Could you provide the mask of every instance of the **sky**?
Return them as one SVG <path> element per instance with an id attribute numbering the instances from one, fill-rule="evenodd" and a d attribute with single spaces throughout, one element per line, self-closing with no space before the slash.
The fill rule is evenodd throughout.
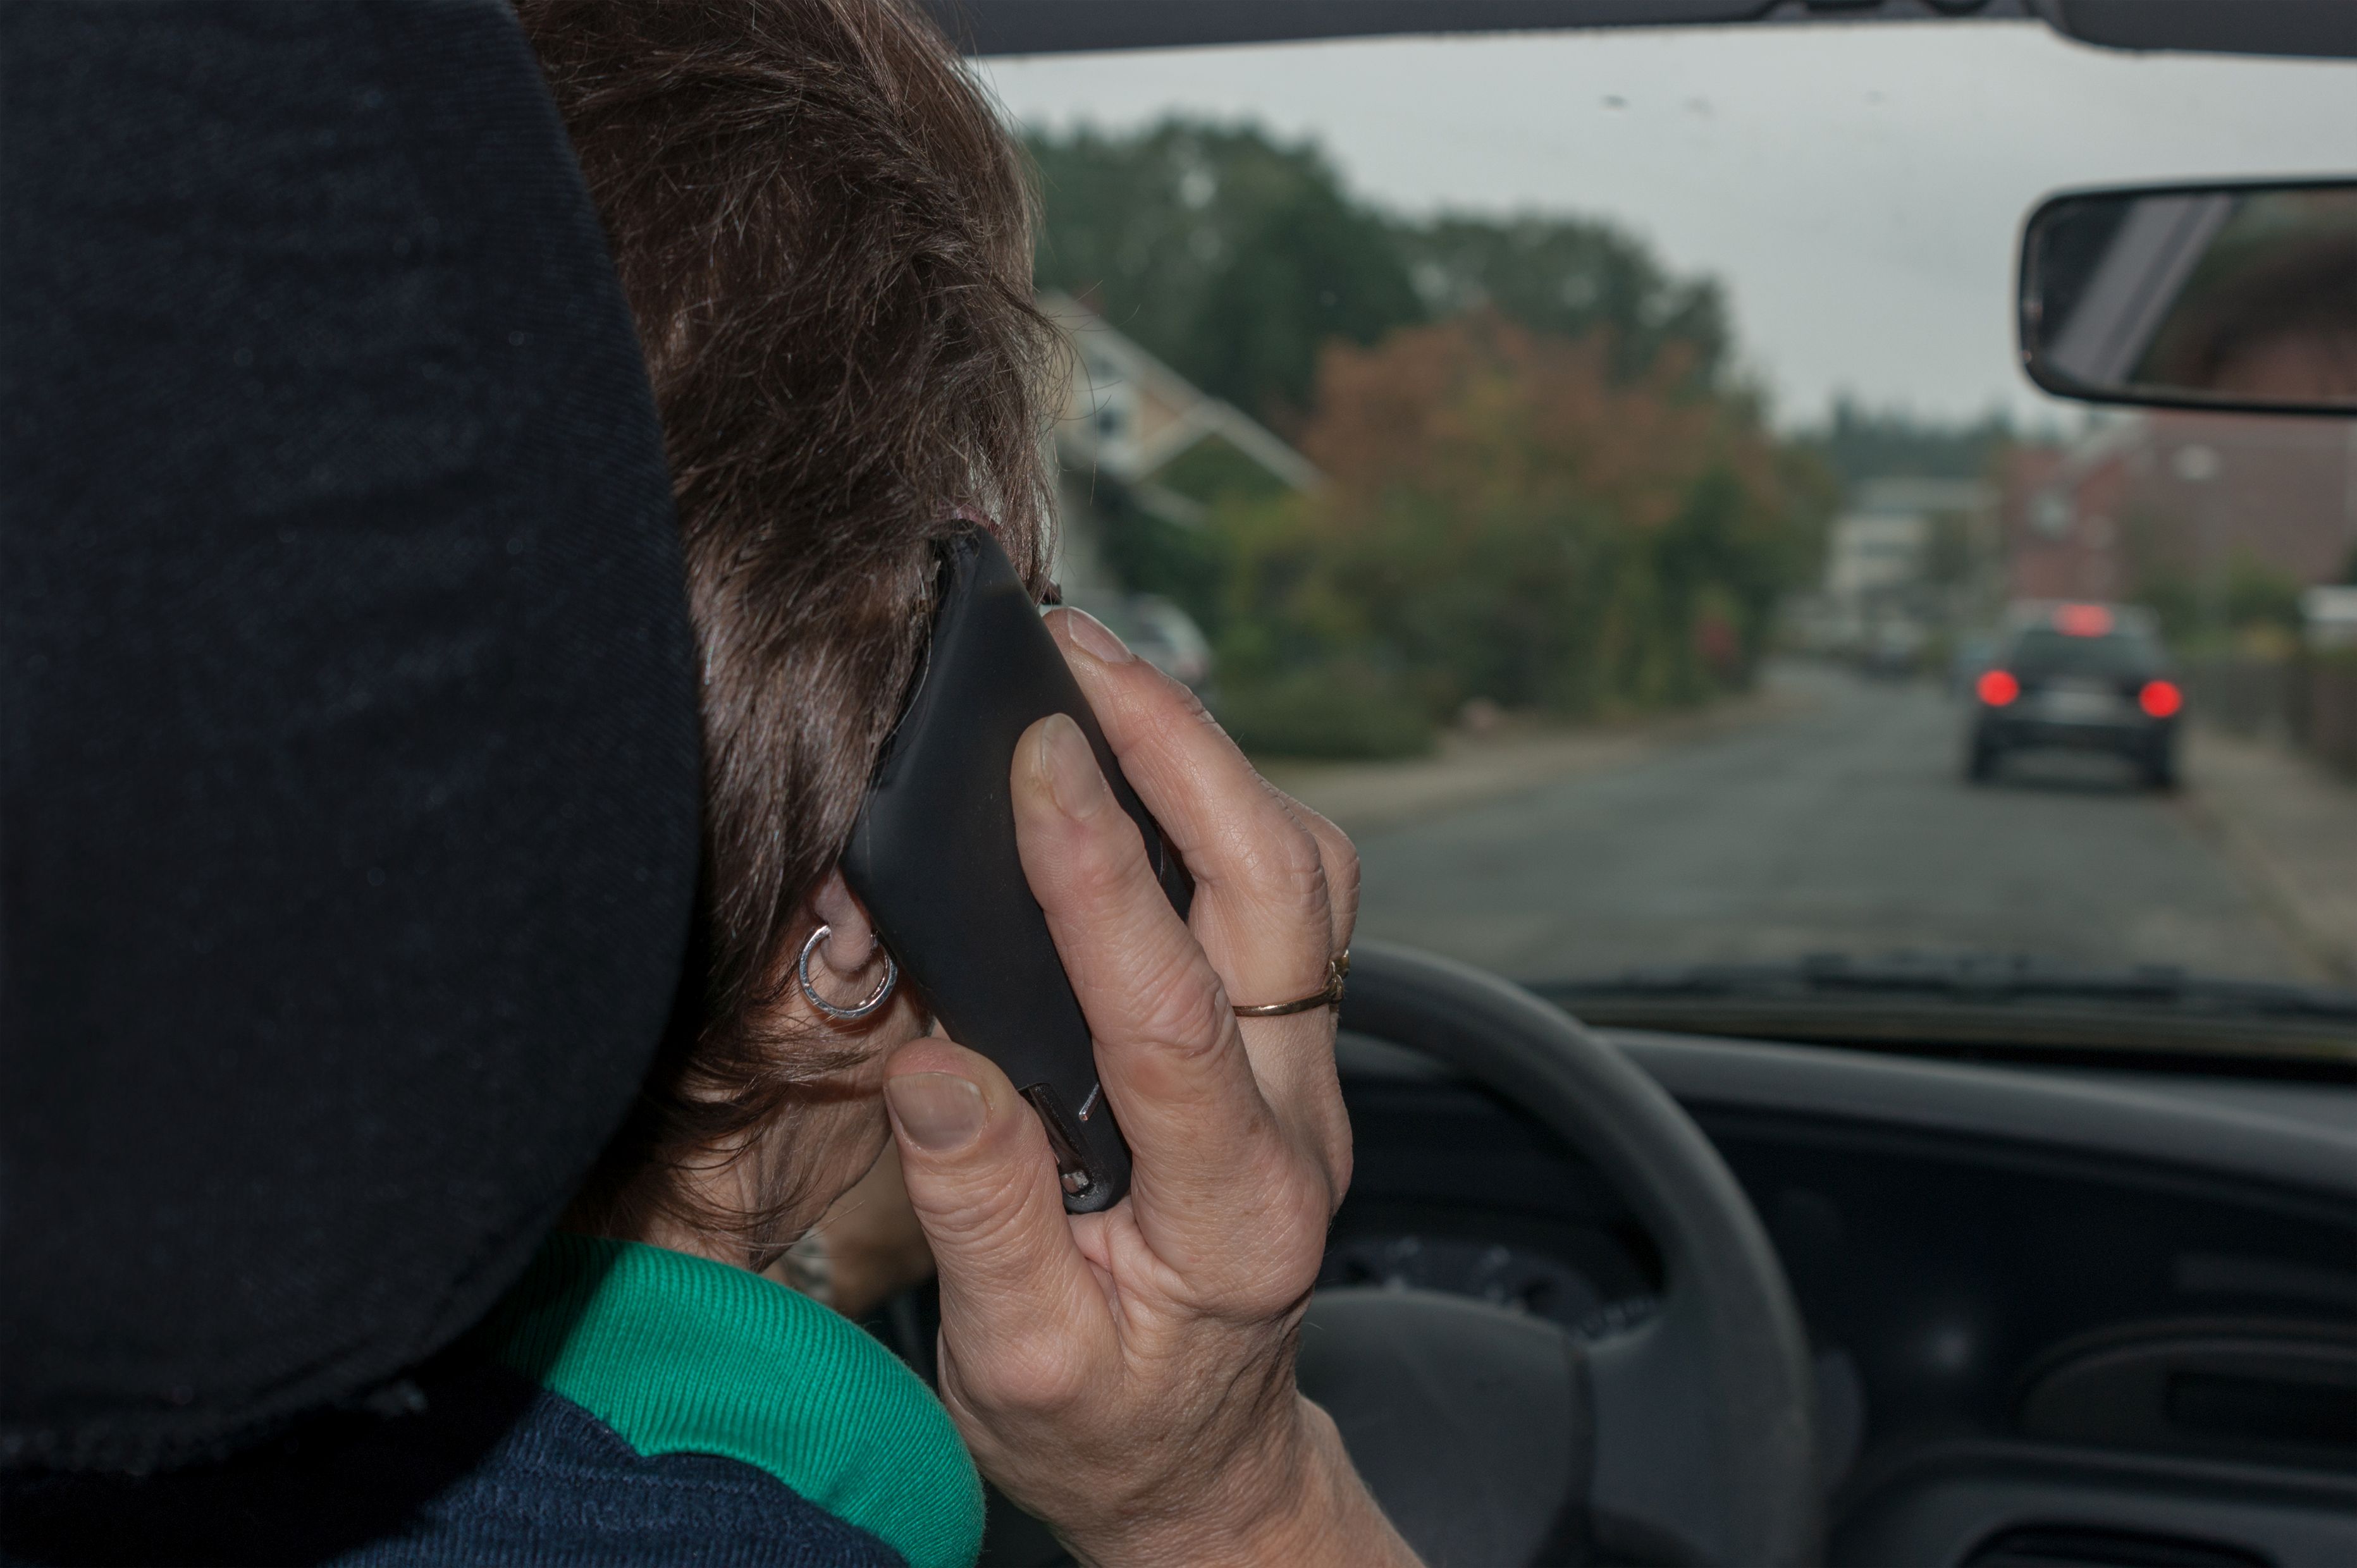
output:
<path id="1" fill-rule="evenodd" d="M 2123 54 L 2071 44 L 2035 22 L 1663 28 L 987 59 L 982 70 L 1010 113 L 1035 128 L 1133 128 L 1177 113 L 1261 124 L 1322 144 L 1355 193 L 1400 213 L 1536 211 L 1607 217 L 1646 238 L 1674 270 L 1716 274 L 1729 289 L 1747 369 L 1770 389 L 1780 424 L 1821 419 L 1837 392 L 1924 416 L 1964 419 L 1997 407 L 2035 424 L 2063 413 L 2023 379 L 2012 355 L 2012 286 L 2019 223 L 2042 193 L 2068 186 L 2253 175 L 2357 173 L 2357 62 Z"/>

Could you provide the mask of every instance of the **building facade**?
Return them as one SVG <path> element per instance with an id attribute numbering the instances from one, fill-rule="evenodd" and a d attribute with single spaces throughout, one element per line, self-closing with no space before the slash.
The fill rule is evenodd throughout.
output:
<path id="1" fill-rule="evenodd" d="M 2260 574 L 2298 587 L 2339 580 L 2357 565 L 2357 426 L 2346 421 L 2158 412 L 2113 421 L 2061 451 L 2026 449 L 2014 454 L 2005 475 L 2003 509 L 2008 586 L 2021 598 L 2156 598 L 2173 594 L 2218 607 L 2235 575 Z"/>

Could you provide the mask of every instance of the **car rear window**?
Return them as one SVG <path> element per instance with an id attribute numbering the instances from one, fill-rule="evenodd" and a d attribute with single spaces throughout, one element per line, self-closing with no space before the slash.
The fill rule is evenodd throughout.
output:
<path id="1" fill-rule="evenodd" d="M 2159 650 L 2149 639 L 2131 633 L 2115 632 L 2099 636 L 2079 636 L 2042 628 L 2023 632 L 2014 646 L 2007 666 L 2019 676 L 2080 675 L 2130 678 L 2152 673 L 2160 662 Z"/>

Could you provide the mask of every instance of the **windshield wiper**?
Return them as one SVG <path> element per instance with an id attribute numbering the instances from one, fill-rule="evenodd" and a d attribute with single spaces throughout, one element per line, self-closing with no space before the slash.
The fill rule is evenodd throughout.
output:
<path id="1" fill-rule="evenodd" d="M 2261 1065 L 2330 1075 L 2357 1074 L 2357 993 L 2332 987 L 2209 977 L 2169 964 L 2103 969 L 2014 955 L 1899 953 L 1874 959 L 1820 954 L 1794 961 L 1641 967 L 1606 977 L 1544 982 L 1531 987 L 1589 1024 L 1958 1054 L 2138 1061 L 2196 1069 L 2215 1066 L 2239 1071 Z"/>

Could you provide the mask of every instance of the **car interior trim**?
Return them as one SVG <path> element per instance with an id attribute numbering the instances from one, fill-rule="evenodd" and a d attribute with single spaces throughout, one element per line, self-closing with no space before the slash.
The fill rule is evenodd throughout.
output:
<path id="1" fill-rule="evenodd" d="M 925 0 L 935 17 L 968 54 L 1013 55 L 1297 41 L 1322 38 L 1768 22 L 1955 20 L 2028 20 L 2029 0 Z"/>
<path id="2" fill-rule="evenodd" d="M 1955 20 L 2020 21 L 2040 19 L 2079 42 L 2111 48 L 2324 57 L 2357 57 L 2357 10 L 2341 0 L 925 0 L 930 11 L 967 54 L 1012 55 L 1266 43 L 1328 38 L 1716 24 Z"/>

